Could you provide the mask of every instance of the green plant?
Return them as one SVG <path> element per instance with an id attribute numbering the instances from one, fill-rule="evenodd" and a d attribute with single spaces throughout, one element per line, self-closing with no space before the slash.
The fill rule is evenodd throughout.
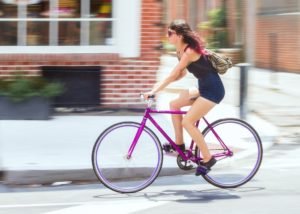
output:
<path id="1" fill-rule="evenodd" d="M 20 102 L 28 99 L 35 96 L 40 96 L 42 97 L 49 98 L 57 96 L 63 93 L 64 89 L 63 85 L 60 83 L 53 82 L 49 82 L 42 77 L 27 77 L 18 73 L 17 74 L 8 79 L 0 79 L 0 95 L 9 97 L 13 102 Z"/>
<path id="2" fill-rule="evenodd" d="M 226 14 L 226 9 L 223 5 L 223 7 L 211 10 L 208 13 L 209 21 L 203 22 L 199 25 L 200 30 L 202 30 L 210 32 L 208 37 L 207 38 L 208 45 L 206 46 L 210 49 L 216 49 L 229 46 L 228 45 L 228 37 L 226 27 L 227 29 Z"/>
<path id="3" fill-rule="evenodd" d="M 225 7 L 221 7 L 221 8 L 210 10 L 208 13 L 208 15 L 210 22 L 211 27 L 218 28 L 222 27 L 226 27 L 226 12 Z"/>

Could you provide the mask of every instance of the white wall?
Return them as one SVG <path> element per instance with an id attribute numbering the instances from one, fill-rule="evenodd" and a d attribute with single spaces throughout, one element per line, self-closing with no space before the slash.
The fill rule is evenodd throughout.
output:
<path id="1" fill-rule="evenodd" d="M 119 52 L 122 57 L 138 57 L 140 54 L 140 48 L 141 18 L 141 0 L 115 0 L 115 12 L 117 19 L 115 27 L 116 27 L 115 32 L 116 38 L 117 48 Z"/>

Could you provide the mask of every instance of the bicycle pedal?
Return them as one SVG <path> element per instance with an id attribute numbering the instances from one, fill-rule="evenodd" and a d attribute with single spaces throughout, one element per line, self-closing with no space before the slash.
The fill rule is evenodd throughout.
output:
<path id="1" fill-rule="evenodd" d="M 197 176 L 201 175 L 205 175 L 211 170 L 207 168 L 207 167 L 199 165 L 196 169 L 195 175 Z"/>
<path id="2" fill-rule="evenodd" d="M 165 154 L 166 156 L 177 157 L 178 155 L 178 153 L 173 151 L 167 152 L 165 150 Z"/>
<path id="3" fill-rule="evenodd" d="M 173 150 L 171 146 L 172 145 L 166 144 L 165 143 L 162 147 L 163 150 L 167 153 L 171 153 Z"/>

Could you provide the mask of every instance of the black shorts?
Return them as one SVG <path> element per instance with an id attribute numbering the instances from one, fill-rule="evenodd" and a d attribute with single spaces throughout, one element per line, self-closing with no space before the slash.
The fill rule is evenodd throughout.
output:
<path id="1" fill-rule="evenodd" d="M 217 73 L 213 71 L 214 72 L 209 72 L 205 74 L 202 78 L 198 79 L 198 86 L 200 94 L 200 96 L 209 100 L 217 104 L 221 102 L 225 95 L 225 90 L 222 82 L 221 79 Z"/>

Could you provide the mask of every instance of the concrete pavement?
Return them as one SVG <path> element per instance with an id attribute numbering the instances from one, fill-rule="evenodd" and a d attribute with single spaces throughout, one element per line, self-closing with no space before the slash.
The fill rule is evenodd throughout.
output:
<path id="1" fill-rule="evenodd" d="M 54 116 L 50 121 L 1 121 L 1 152 L 2 168 L 5 172 L 4 182 L 7 184 L 47 184 L 60 181 L 95 181 L 96 178 L 92 170 L 91 159 L 91 154 L 93 145 L 99 134 L 106 128 L 114 123 L 124 121 L 135 121 L 140 122 L 142 117 L 137 115 L 133 116 L 99 116 L 101 115 L 87 116 L 70 115 L 66 116 Z M 276 131 L 272 125 L 254 116 L 250 116 L 249 121 L 259 132 L 264 142 L 264 146 L 270 146 L 276 135 Z M 175 158 L 165 156 L 163 170 L 161 175 L 169 175 L 187 173 L 178 169 Z M 207 117 L 211 121 L 220 116 L 227 117 L 225 116 L 234 117 L 235 112 L 230 106 L 220 105 Z M 164 127 L 168 133 L 172 133 L 171 125 L 169 118 L 162 116 L 155 117 Z"/>
<path id="2" fill-rule="evenodd" d="M 54 115 L 51 120 L 43 121 L 14 121 L 12 120 L 0 121 L 0 170 L 4 171 L 4 183 L 9 184 L 48 184 L 60 181 L 95 181 L 97 180 L 92 170 L 91 159 L 91 154 L 93 145 L 99 134 L 106 128 L 112 124 L 123 121 L 135 121 L 140 122 L 142 119 L 142 113 L 127 112 L 114 114 L 114 112 L 95 112 L 91 113 Z M 237 68 L 233 68 L 227 74 L 222 76 L 226 90 L 226 96 L 223 102 L 212 110 L 206 117 L 211 121 L 221 118 L 228 117 L 238 117 L 239 113 L 238 102 L 238 72 Z M 259 133 L 266 148 L 272 145 L 276 140 L 278 136 L 278 128 L 251 111 L 246 119 Z M 189 88 L 196 81 L 189 75 L 188 77 L 169 86 L 167 92 L 158 96 L 157 107 L 160 109 L 166 109 L 169 100 L 176 95 L 174 91 L 181 88 Z M 179 170 L 176 163 L 176 159 L 165 156 L 163 170 L 160 175 L 169 175 L 183 173 L 187 173 Z M 168 73 L 176 61 L 175 57 L 162 56 L 162 65 L 158 73 L 158 80 Z M 251 75 L 255 73 L 256 77 L 251 79 L 250 86 L 255 87 L 266 88 L 262 91 L 270 90 L 270 86 L 264 83 L 262 75 L 262 71 L 253 68 Z M 169 116 L 157 115 L 156 119 L 167 129 L 168 133 L 172 133 L 172 128 Z M 283 75 L 288 79 L 295 81 L 295 86 L 299 83 L 294 76 Z M 293 89 L 287 89 L 288 93 L 295 93 L 297 96 L 297 91 Z M 280 84 L 276 86 L 285 88 L 286 84 Z M 260 94 L 260 96 L 265 96 L 266 92 Z"/>

